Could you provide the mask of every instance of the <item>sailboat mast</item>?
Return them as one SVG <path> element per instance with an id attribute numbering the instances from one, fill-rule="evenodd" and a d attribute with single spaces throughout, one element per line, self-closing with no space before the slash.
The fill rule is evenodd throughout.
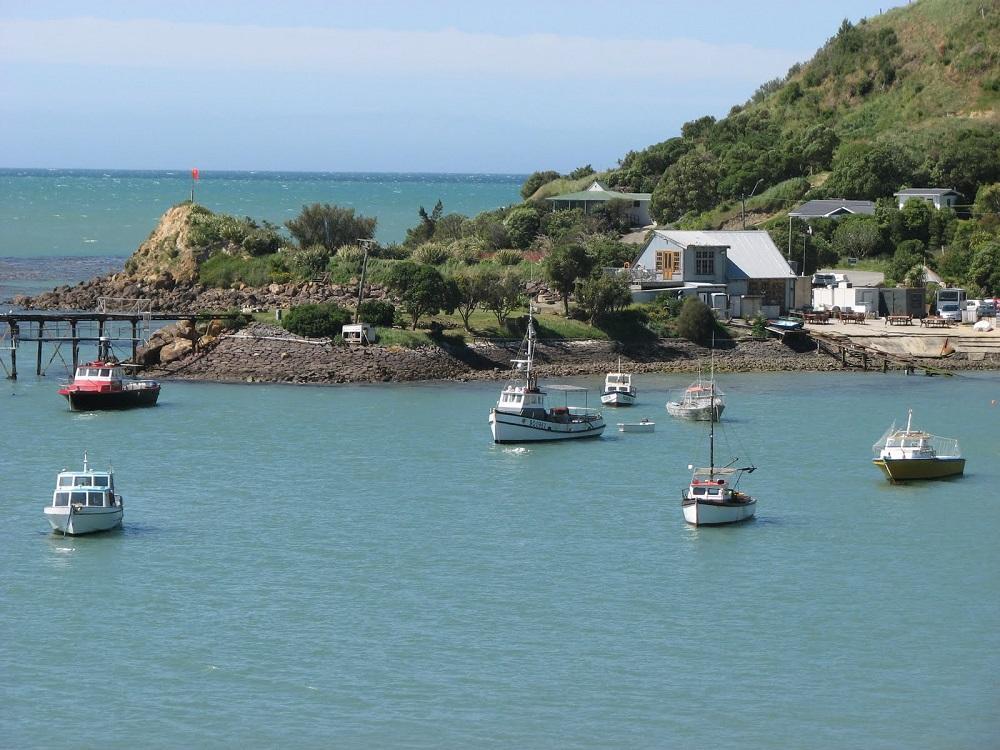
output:
<path id="1" fill-rule="evenodd" d="M 534 352 L 535 332 L 533 322 L 533 311 L 529 300 L 527 340 L 526 388 L 532 388 L 534 384 L 533 381 L 533 371 L 532 373 Z"/>
<path id="2" fill-rule="evenodd" d="M 710 471 L 710 479 L 714 478 L 714 427 L 715 421 L 714 408 L 714 378 L 710 384 L 710 393 L 711 399 L 710 401 L 712 412 L 710 419 Z"/>
<path id="3" fill-rule="evenodd" d="M 913 409 L 909 409 L 908 412 L 908 418 L 907 422 L 906 431 L 908 434 L 911 430 L 912 410 Z"/>

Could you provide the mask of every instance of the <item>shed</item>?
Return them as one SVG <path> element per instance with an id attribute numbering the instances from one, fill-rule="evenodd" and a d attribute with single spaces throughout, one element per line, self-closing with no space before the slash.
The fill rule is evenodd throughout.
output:
<path id="1" fill-rule="evenodd" d="M 370 324 L 361 322 L 363 323 L 345 324 L 342 329 L 342 337 L 346 343 L 355 344 L 371 344 L 377 342 L 377 335 L 376 328 Z"/>
<path id="2" fill-rule="evenodd" d="M 936 209 L 952 208 L 958 205 L 958 199 L 964 197 L 962 193 L 950 188 L 906 188 L 894 194 L 898 201 L 898 205 L 901 210 L 909 199 L 918 199 L 932 203 Z"/>

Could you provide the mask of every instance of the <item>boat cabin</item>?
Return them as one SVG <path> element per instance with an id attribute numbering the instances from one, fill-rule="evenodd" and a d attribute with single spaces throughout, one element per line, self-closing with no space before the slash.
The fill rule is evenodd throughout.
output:
<path id="1" fill-rule="evenodd" d="M 114 493 L 114 482 L 112 472 L 96 472 L 92 471 L 78 472 L 65 471 L 58 474 L 57 485 L 53 495 L 52 507 L 82 506 L 99 507 L 117 507 L 118 501 Z"/>
<path id="2" fill-rule="evenodd" d="M 123 368 L 105 363 L 92 363 L 77 368 L 74 380 L 75 383 L 87 382 L 98 384 L 120 381 L 124 378 Z"/>
<path id="3" fill-rule="evenodd" d="M 608 373 L 606 377 L 605 386 L 605 392 L 631 392 L 632 388 L 631 379 L 631 374 L 623 373 Z"/>
<path id="4" fill-rule="evenodd" d="M 502 391 L 496 409 L 500 411 L 514 413 L 533 418 L 544 418 L 546 414 L 546 394 L 537 388 L 527 389 L 520 386 L 508 386 Z"/>

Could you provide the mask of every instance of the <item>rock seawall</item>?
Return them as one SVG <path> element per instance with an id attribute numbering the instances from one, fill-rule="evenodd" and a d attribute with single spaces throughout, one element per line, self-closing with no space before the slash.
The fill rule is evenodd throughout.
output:
<path id="1" fill-rule="evenodd" d="M 230 382 L 305 383 L 319 384 L 437 380 L 490 380 L 507 378 L 511 359 L 517 354 L 518 342 L 495 342 L 466 346 L 448 344 L 415 348 L 336 345 L 328 341 L 299 338 L 276 326 L 258 323 L 236 333 L 221 335 L 212 345 L 149 371 L 159 377 Z M 662 340 L 638 347 L 626 347 L 607 341 L 542 341 L 536 349 L 536 368 L 541 377 L 601 374 L 616 368 L 620 356 L 623 367 L 634 373 L 663 372 L 696 372 L 708 366 L 709 349 L 681 340 Z M 715 369 L 730 372 L 776 371 L 825 371 L 841 369 L 836 360 L 810 352 L 798 353 L 776 340 L 739 342 L 730 349 L 716 350 Z"/>

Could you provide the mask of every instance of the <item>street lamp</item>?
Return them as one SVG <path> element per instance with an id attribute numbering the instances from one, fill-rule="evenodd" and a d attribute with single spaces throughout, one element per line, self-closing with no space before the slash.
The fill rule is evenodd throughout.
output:
<path id="1" fill-rule="evenodd" d="M 763 177 L 756 182 L 748 197 L 745 192 L 741 194 L 742 208 L 742 228 L 746 230 L 746 200 L 752 197 L 757 188 L 763 180 Z"/>

